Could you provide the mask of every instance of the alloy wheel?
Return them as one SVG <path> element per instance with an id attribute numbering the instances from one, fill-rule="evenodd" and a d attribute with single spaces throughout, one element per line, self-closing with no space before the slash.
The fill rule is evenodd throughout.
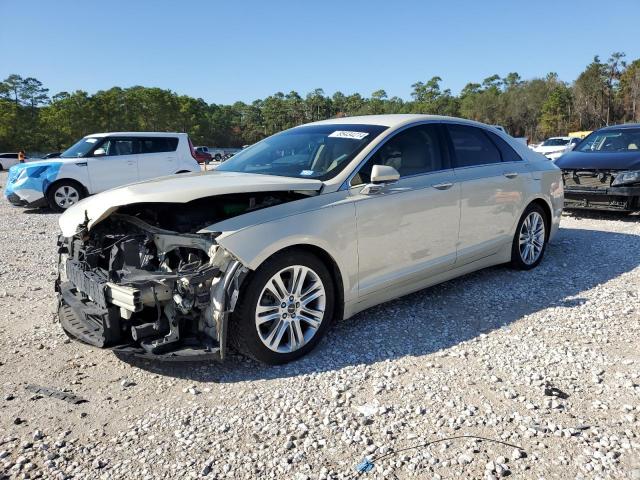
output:
<path id="1" fill-rule="evenodd" d="M 56 189 L 54 196 L 55 203 L 62 209 L 66 209 L 79 201 L 80 195 L 76 188 L 72 186 L 67 185 L 63 185 Z"/>
<path id="2" fill-rule="evenodd" d="M 259 297 L 255 312 L 255 324 L 260 339 L 265 346 L 274 352 L 283 353 L 290 353 L 303 347 L 313 338 L 319 329 L 325 315 L 327 297 L 323 283 L 318 274 L 310 268 L 302 265 L 294 265 L 281 270 L 271 277 L 264 287 Z"/>
<path id="3" fill-rule="evenodd" d="M 525 219 L 521 227 L 519 235 L 519 250 L 522 261 L 527 265 L 532 265 L 538 260 L 543 250 L 545 239 L 545 224 L 541 214 L 536 211 L 532 211 Z"/>

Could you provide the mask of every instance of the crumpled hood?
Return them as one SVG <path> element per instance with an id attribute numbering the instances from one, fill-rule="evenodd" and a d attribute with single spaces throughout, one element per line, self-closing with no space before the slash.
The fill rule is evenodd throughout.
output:
<path id="1" fill-rule="evenodd" d="M 90 229 L 121 206 L 139 203 L 184 203 L 204 197 L 237 193 L 277 191 L 319 191 L 323 184 L 319 180 L 246 173 L 214 171 L 207 172 L 166 176 L 109 190 L 87 198 L 65 211 L 58 220 L 63 236 L 72 237 L 77 231 L 78 227 L 88 219 L 87 228 Z"/>
<path id="2" fill-rule="evenodd" d="M 571 170 L 575 169 L 622 170 L 636 170 L 640 169 L 640 153 L 630 152 L 585 152 L 571 151 L 560 157 L 556 162 L 556 166 L 562 169 L 567 169 Z"/>

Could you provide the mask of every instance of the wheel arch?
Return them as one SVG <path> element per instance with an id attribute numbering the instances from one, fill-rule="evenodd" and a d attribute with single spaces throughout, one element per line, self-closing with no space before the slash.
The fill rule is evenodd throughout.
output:
<path id="1" fill-rule="evenodd" d="M 243 279 L 243 285 L 247 284 L 250 277 L 260 266 L 273 257 L 291 251 L 301 251 L 309 253 L 320 259 L 327 267 L 332 278 L 335 296 L 335 305 L 333 315 L 334 319 L 341 320 L 344 314 L 345 294 L 345 274 L 340 268 L 338 263 L 333 255 L 326 249 L 317 244 L 305 242 L 293 242 L 261 256 L 259 262 L 251 263 L 250 270 L 245 279 Z"/>
<path id="2" fill-rule="evenodd" d="M 63 178 L 58 178 L 51 182 L 46 185 L 43 194 L 47 197 L 52 188 L 57 185 L 64 182 L 73 183 L 79 186 L 86 197 L 90 194 L 86 186 L 82 184 L 79 180 L 73 178 L 67 177 Z"/>
<path id="3" fill-rule="evenodd" d="M 546 232 L 547 240 L 549 240 L 552 226 L 553 222 L 553 217 L 552 210 L 551 206 L 547 200 L 542 197 L 535 197 L 529 202 L 525 208 L 525 210 L 531 205 L 536 205 L 540 206 L 543 210 L 545 214 L 546 218 Z"/>

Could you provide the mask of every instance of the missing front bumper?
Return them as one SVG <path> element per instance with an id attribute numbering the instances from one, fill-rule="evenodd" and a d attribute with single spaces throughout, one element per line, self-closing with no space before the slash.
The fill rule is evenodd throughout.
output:
<path id="1" fill-rule="evenodd" d="M 180 234 L 156 228 L 132 217 L 120 215 L 109 224 L 103 223 L 104 231 L 59 238 L 59 277 L 55 287 L 60 296 L 60 315 L 64 330 L 75 338 L 102 348 L 117 348 L 121 351 L 153 357 L 225 357 L 228 318 L 235 306 L 241 283 L 248 270 L 229 252 L 217 245 L 209 235 Z"/>
<path id="2" fill-rule="evenodd" d="M 86 344 L 101 348 L 106 348 L 120 354 L 170 361 L 218 360 L 222 359 L 220 347 L 213 342 L 190 337 L 182 339 L 171 346 L 172 348 L 162 352 L 150 354 L 130 339 L 118 313 L 119 308 L 115 306 L 104 308 L 82 295 L 70 282 L 59 284 L 59 303 L 58 310 L 61 326 L 70 337 Z"/>
<path id="3" fill-rule="evenodd" d="M 122 339 L 122 334 L 120 320 L 117 307 L 104 307 L 83 297 L 79 291 L 72 286 L 71 282 L 60 284 L 59 291 L 60 296 L 58 310 L 61 326 L 71 336 L 87 344 L 102 348 L 116 346 Z"/>
<path id="4" fill-rule="evenodd" d="M 161 360 L 223 360 L 226 355 L 228 317 L 234 309 L 242 282 L 248 271 L 239 261 L 230 259 L 212 281 L 208 305 L 203 314 L 203 323 L 182 319 L 191 323 L 190 328 L 181 328 L 180 319 L 166 330 L 158 330 L 152 336 L 138 339 L 135 333 L 152 325 L 132 322 L 131 314 L 145 307 L 156 311 L 158 305 L 148 305 L 148 292 L 130 287 L 104 282 L 90 272 L 71 267 L 66 270 L 72 276 L 63 282 L 59 279 L 56 284 L 59 300 L 59 316 L 62 327 L 69 336 L 84 343 L 124 354 Z M 165 292 L 159 288 L 160 298 L 170 298 L 166 303 L 174 302 L 169 291 Z M 195 323 L 199 324 L 198 331 L 194 330 Z M 155 302 L 161 301 L 156 293 Z M 174 337 L 171 332 L 179 332 Z M 67 267 L 73 264 L 66 262 Z"/>
<path id="5" fill-rule="evenodd" d="M 612 187 L 604 189 L 593 189 L 565 187 L 564 195 L 565 201 L 565 208 L 570 209 L 589 209 L 628 212 L 640 210 L 640 187 Z"/>

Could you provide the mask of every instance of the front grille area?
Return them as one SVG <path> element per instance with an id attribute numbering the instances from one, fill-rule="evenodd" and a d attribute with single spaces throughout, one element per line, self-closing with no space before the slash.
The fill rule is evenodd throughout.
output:
<path id="1" fill-rule="evenodd" d="M 613 171 L 583 170 L 564 170 L 562 171 L 565 188 L 574 189 L 605 190 L 611 186 L 617 172 Z"/>

